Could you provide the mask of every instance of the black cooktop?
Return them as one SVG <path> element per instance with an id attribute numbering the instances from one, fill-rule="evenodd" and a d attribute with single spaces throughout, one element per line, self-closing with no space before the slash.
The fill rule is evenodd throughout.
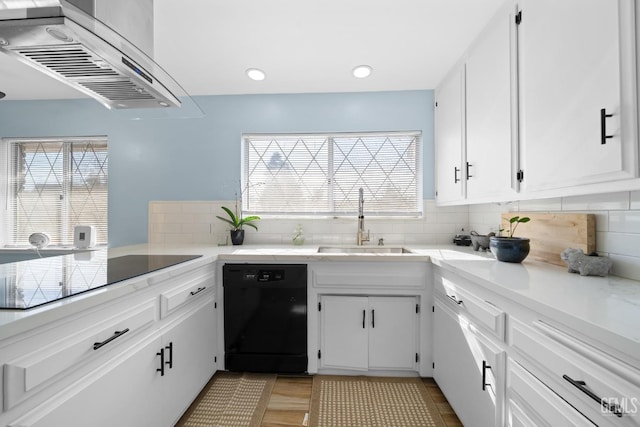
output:
<path id="1" fill-rule="evenodd" d="M 91 253 L 81 253 L 43 258 L 33 260 L 0 265 L 0 309 L 24 310 L 36 307 L 106 286 L 198 258 L 203 255 L 130 255 L 108 258 L 107 251 L 98 251 Z"/>

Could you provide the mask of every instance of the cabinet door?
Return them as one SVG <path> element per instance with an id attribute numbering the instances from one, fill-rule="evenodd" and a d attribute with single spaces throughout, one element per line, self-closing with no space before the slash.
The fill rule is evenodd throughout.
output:
<path id="1" fill-rule="evenodd" d="M 501 426 L 504 390 L 504 353 L 485 337 L 475 332 L 473 327 L 466 319 L 447 307 L 444 302 L 436 299 L 434 309 L 434 378 L 463 424 L 472 427 Z"/>
<path id="2" fill-rule="evenodd" d="M 412 370 L 416 368 L 417 338 L 417 324 L 418 316 L 416 312 L 416 298 L 410 297 L 369 297 L 369 368 L 376 369 L 401 369 Z"/>
<path id="3" fill-rule="evenodd" d="M 214 303 L 213 298 L 205 304 L 196 309 L 193 309 L 173 327 L 163 335 L 163 345 L 165 356 L 165 373 L 162 384 L 166 397 L 162 410 L 167 414 L 166 420 L 175 423 L 196 397 L 215 372 L 216 338 L 216 325 Z"/>
<path id="4" fill-rule="evenodd" d="M 368 298 L 352 296 L 323 296 L 321 300 L 322 305 L 321 314 L 321 366 L 325 368 L 357 369 L 368 370 L 368 335 L 367 320 Z"/>
<path id="5" fill-rule="evenodd" d="M 438 203 L 443 203 L 459 201 L 464 199 L 464 179 L 462 167 L 463 161 L 464 127 L 464 67 L 451 74 L 436 90 L 435 127 L 435 152 L 436 184 L 436 199 Z"/>
<path id="6" fill-rule="evenodd" d="M 621 37 L 632 38 L 632 34 L 620 31 L 620 7 L 628 1 L 596 0 L 524 0 L 520 2 L 523 17 L 518 27 L 519 51 L 520 111 L 520 126 L 524 171 L 523 185 L 527 191 L 559 188 L 631 177 L 635 174 L 625 162 L 623 148 L 633 136 L 625 133 L 627 128 L 621 120 L 632 106 L 621 102 L 621 42 L 626 43 Z M 612 117 L 600 117 L 603 108 Z M 605 134 L 613 137 L 602 139 L 603 125 Z M 633 88 L 625 88 L 629 92 L 634 92 Z"/>
<path id="7" fill-rule="evenodd" d="M 161 344 L 161 339 L 157 338 L 123 352 L 103 367 L 91 373 L 84 378 L 14 422 L 9 423 L 9 427 L 57 427 L 80 426 L 105 427 L 120 426 L 124 427 L 155 426 L 167 426 L 172 425 L 165 417 L 166 413 L 161 410 L 163 399 L 162 378 L 157 371 L 160 365 L 160 360 L 156 353 Z"/>
<path id="8" fill-rule="evenodd" d="M 512 150 L 517 153 L 516 146 L 512 146 L 511 51 L 510 43 L 511 29 L 511 14 L 506 11 L 492 21 L 474 45 L 466 62 L 466 161 L 464 175 L 466 179 L 466 195 L 468 199 L 495 201 L 496 197 L 507 197 L 514 194 L 512 190 L 512 177 L 515 185 L 515 166 L 512 174 Z"/>

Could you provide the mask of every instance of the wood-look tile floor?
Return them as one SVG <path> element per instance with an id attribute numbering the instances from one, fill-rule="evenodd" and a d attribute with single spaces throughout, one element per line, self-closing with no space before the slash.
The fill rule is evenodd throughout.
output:
<path id="1" fill-rule="evenodd" d="M 313 378 L 309 376 L 278 376 L 266 411 L 261 426 L 265 427 L 302 427 L 305 414 L 309 411 Z M 423 381 L 431 397 L 435 402 L 440 414 L 448 427 L 462 427 L 462 424 L 437 385 L 432 378 L 424 378 Z"/>

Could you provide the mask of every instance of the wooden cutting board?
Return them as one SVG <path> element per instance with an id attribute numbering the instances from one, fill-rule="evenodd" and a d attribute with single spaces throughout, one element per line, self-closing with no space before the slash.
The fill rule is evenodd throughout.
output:
<path id="1" fill-rule="evenodd" d="M 586 254 L 593 252 L 596 248 L 595 214 L 565 213 L 540 213 L 510 212 L 501 214 L 501 226 L 504 230 L 501 235 L 507 235 L 509 228 L 509 219 L 515 216 L 529 217 L 532 221 L 519 224 L 513 237 L 526 237 L 530 239 L 530 253 L 527 259 L 532 259 L 565 267 L 566 265 L 559 255 L 563 250 L 570 247 L 583 250 Z"/>

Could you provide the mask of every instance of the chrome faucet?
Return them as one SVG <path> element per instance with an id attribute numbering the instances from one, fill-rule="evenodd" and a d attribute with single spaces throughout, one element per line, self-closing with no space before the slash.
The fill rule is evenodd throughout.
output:
<path id="1" fill-rule="evenodd" d="M 359 188 L 359 197 L 358 220 L 357 243 L 358 246 L 362 246 L 364 242 L 368 242 L 370 239 L 369 235 L 369 231 L 368 229 L 365 238 L 364 219 L 364 195 L 363 188 Z"/>

